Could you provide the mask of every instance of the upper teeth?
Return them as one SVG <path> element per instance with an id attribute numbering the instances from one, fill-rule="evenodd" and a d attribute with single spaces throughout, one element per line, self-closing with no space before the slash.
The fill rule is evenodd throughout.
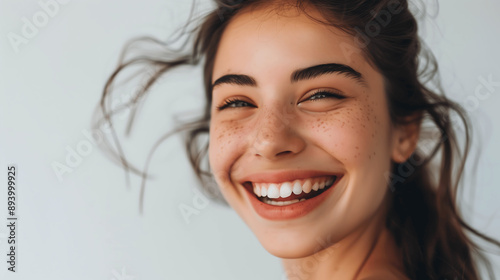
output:
<path id="1" fill-rule="evenodd" d="M 326 177 L 306 179 L 297 180 L 289 182 L 275 183 L 253 183 L 253 190 L 256 195 L 260 197 L 277 198 L 281 197 L 284 198 L 289 197 L 293 193 L 297 195 L 301 194 L 302 192 L 307 193 L 311 192 L 311 190 L 317 191 L 331 185 L 334 181 L 336 177 L 334 176 L 332 177 Z"/>

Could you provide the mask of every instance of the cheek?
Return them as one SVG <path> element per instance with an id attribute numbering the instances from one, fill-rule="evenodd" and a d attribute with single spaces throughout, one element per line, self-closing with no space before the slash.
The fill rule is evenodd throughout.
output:
<path id="1" fill-rule="evenodd" d="M 243 134 L 244 136 L 243 126 L 234 121 L 215 121 L 211 121 L 210 127 L 209 150 L 209 159 L 211 168 L 217 180 L 227 180 L 229 172 L 232 163 L 239 156 L 238 151 L 242 152 Z"/>
<path id="2" fill-rule="evenodd" d="M 320 145 L 345 164 L 348 165 L 358 165 L 361 163 L 371 163 L 374 161 L 389 157 L 389 118 L 386 106 L 377 102 L 366 99 L 351 106 L 347 106 L 323 117 L 314 119 L 309 128 L 312 136 L 315 142 L 321 141 Z"/>

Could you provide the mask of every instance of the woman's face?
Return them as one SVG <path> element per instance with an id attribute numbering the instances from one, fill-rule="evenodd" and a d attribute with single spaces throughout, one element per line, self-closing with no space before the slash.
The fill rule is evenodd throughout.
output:
<path id="1" fill-rule="evenodd" d="M 222 193 L 227 201 L 242 218 L 269 252 L 283 258 L 307 256 L 352 234 L 382 211 L 388 189 L 386 177 L 399 142 L 397 132 L 390 121 L 382 76 L 367 61 L 353 38 L 337 29 L 314 22 L 302 13 L 292 10 L 280 15 L 269 9 L 257 9 L 239 14 L 231 20 L 221 39 L 214 65 L 212 80 L 215 84 L 211 111 L 209 156 L 211 168 Z"/>

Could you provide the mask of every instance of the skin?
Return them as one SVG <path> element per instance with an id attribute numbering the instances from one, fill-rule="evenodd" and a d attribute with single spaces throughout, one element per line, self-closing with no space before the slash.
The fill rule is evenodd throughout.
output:
<path id="1" fill-rule="evenodd" d="M 390 196 L 385 175 L 390 171 L 391 161 L 402 162 L 413 152 L 418 136 L 418 128 L 395 126 L 390 120 L 382 75 L 366 60 L 361 49 L 357 48 L 354 38 L 335 28 L 317 23 L 295 9 L 281 10 L 278 15 L 270 6 L 240 12 L 232 19 L 222 36 L 214 64 L 212 82 L 226 74 L 242 74 L 250 76 L 257 82 L 257 86 L 245 86 L 233 84 L 220 84 L 213 89 L 212 115 L 210 124 L 209 157 L 212 171 L 225 199 L 247 224 L 267 251 L 283 260 L 288 279 L 405 279 L 400 254 L 391 235 L 384 225 Z M 291 220 L 272 221 L 260 217 L 252 207 L 242 181 L 243 176 L 268 171 L 298 170 L 298 168 L 345 174 L 324 202 L 307 215 Z M 347 65 L 361 73 L 365 81 L 361 83 L 349 76 L 334 73 L 292 83 L 289 76 L 296 70 L 327 63 L 339 63 Z M 320 96 L 311 97 L 316 89 L 327 89 L 343 95 L 344 99 Z M 236 99 L 242 100 L 222 110 L 217 109 L 227 101 Z M 308 14 L 321 18 L 317 11 L 310 9 Z M 350 53 L 345 53 L 345 43 L 350 47 Z"/>

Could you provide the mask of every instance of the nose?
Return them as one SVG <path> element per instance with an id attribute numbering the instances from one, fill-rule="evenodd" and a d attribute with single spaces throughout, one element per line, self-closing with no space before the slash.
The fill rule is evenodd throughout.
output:
<path id="1" fill-rule="evenodd" d="M 306 144 L 305 140 L 301 137 L 300 133 L 294 127 L 295 118 L 294 114 L 287 111 L 285 106 L 280 106 L 280 108 L 273 109 L 269 109 L 260 116 L 255 126 L 255 132 L 253 136 L 252 147 L 256 156 L 268 159 L 273 160 L 290 155 L 299 153 L 305 148 Z"/>

